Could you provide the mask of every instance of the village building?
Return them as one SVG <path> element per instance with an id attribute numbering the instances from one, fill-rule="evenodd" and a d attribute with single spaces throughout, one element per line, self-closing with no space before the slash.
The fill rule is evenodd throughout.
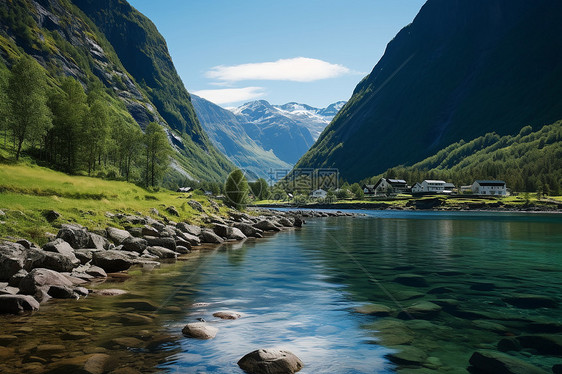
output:
<path id="1" fill-rule="evenodd" d="M 361 187 L 363 188 L 364 195 L 368 197 L 370 196 L 374 196 L 375 195 L 375 191 L 374 189 L 375 185 L 369 185 L 365 184 Z"/>
<path id="2" fill-rule="evenodd" d="M 191 187 L 179 187 L 176 192 L 180 192 L 185 193 L 193 191 L 193 188 Z"/>
<path id="3" fill-rule="evenodd" d="M 416 183 L 412 188 L 412 194 L 432 193 L 433 194 L 450 194 L 451 190 L 446 190 L 447 182 L 440 180 L 425 180 L 420 183 Z M 451 186 L 454 188 L 454 185 L 448 184 Z"/>
<path id="4" fill-rule="evenodd" d="M 408 192 L 409 189 L 406 180 L 387 178 L 381 178 L 373 187 L 375 197 L 376 196 L 384 196 L 395 195 Z"/>
<path id="5" fill-rule="evenodd" d="M 502 196 L 507 196 L 507 188 L 505 182 L 500 180 L 476 180 L 472 186 L 472 193 L 479 195 Z"/>

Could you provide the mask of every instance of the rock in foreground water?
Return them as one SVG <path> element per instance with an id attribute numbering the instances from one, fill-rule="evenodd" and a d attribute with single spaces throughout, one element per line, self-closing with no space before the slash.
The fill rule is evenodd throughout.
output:
<path id="1" fill-rule="evenodd" d="M 259 349 L 246 355 L 238 361 L 238 365 L 245 371 L 250 374 L 291 374 L 300 371 L 304 365 L 302 361 L 294 354 L 288 351 L 276 349 Z"/>
<path id="2" fill-rule="evenodd" d="M 182 333 L 188 337 L 205 340 L 214 338 L 218 332 L 218 328 L 209 325 L 203 322 L 196 322 L 187 324 L 182 330 Z"/>
<path id="3" fill-rule="evenodd" d="M 32 296 L 24 295 L 0 295 L 0 313 L 5 313 L 18 314 L 27 311 L 35 311 L 39 309 L 39 304 Z"/>
<path id="4" fill-rule="evenodd" d="M 514 357 L 501 353 L 493 351 L 482 350 L 474 352 L 469 361 L 473 367 L 483 373 L 496 374 L 546 374 L 547 372 L 535 366 Z"/>

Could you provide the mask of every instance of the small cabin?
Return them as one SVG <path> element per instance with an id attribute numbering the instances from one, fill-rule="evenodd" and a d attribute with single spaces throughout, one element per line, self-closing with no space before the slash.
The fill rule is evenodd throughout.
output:
<path id="1" fill-rule="evenodd" d="M 454 188 L 454 184 L 447 184 L 447 182 L 440 180 L 425 180 L 420 183 L 416 183 L 412 188 L 412 194 L 420 194 L 424 193 L 429 194 L 444 194 L 451 193 L 451 190 L 447 190 L 447 186 L 451 186 Z"/>
<path id="2" fill-rule="evenodd" d="M 370 185 L 364 184 L 362 188 L 364 193 L 364 195 L 369 196 L 374 196 L 375 194 L 375 189 L 374 191 L 375 185 Z"/>
<path id="3" fill-rule="evenodd" d="M 179 187 L 176 192 L 188 193 L 189 192 L 193 191 L 193 188 L 191 187 Z"/>
<path id="4" fill-rule="evenodd" d="M 406 180 L 387 178 L 381 178 L 374 186 L 374 190 L 375 196 L 384 195 L 382 196 L 390 195 L 394 195 L 407 192 L 408 190 L 408 186 Z"/>

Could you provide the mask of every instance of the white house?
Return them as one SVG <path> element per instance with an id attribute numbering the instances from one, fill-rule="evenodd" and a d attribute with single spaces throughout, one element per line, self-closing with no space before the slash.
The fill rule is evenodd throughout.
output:
<path id="1" fill-rule="evenodd" d="M 472 192 L 477 195 L 506 196 L 507 192 L 506 183 L 500 180 L 476 180 L 472 186 Z"/>
<path id="2" fill-rule="evenodd" d="M 407 182 L 405 180 L 386 178 L 382 178 L 374 185 L 373 189 L 376 196 L 381 195 L 393 195 L 407 192 L 408 188 Z"/>
<path id="3" fill-rule="evenodd" d="M 424 180 L 424 181 L 413 186 L 412 193 L 435 193 L 439 194 L 440 193 L 451 193 L 446 190 L 447 182 L 440 180 Z"/>
<path id="4" fill-rule="evenodd" d="M 325 190 L 321 189 L 317 189 L 311 193 L 311 196 L 314 198 L 326 198 L 327 194 L 327 192 Z"/>

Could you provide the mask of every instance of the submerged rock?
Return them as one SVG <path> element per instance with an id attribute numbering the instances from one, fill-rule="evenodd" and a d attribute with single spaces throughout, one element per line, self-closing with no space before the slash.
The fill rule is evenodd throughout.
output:
<path id="1" fill-rule="evenodd" d="M 230 311 L 221 311 L 213 313 L 213 316 L 221 319 L 225 319 L 232 320 L 239 319 L 241 316 L 241 314 L 236 312 Z"/>
<path id="2" fill-rule="evenodd" d="M 370 315 L 381 316 L 389 316 L 393 311 L 391 308 L 385 305 L 379 304 L 367 304 L 356 308 L 355 311 L 358 313 Z"/>
<path id="3" fill-rule="evenodd" d="M 416 287 L 426 287 L 429 285 L 428 284 L 424 277 L 419 275 L 413 274 L 401 274 L 397 276 L 396 276 L 393 281 L 397 283 L 409 286 Z"/>
<path id="4" fill-rule="evenodd" d="M 517 294 L 510 297 L 507 297 L 502 300 L 510 304 L 520 308 L 530 309 L 543 308 L 541 307 L 550 308 L 557 308 L 557 302 L 552 298 L 546 296 L 529 294 Z"/>
<path id="5" fill-rule="evenodd" d="M 406 308 L 400 312 L 399 311 L 398 317 L 402 319 L 409 319 L 413 318 L 418 319 L 431 319 L 436 317 L 442 309 L 440 306 L 431 302 L 420 302 Z"/>
<path id="6" fill-rule="evenodd" d="M 520 343 L 522 347 L 526 348 L 530 348 L 534 349 L 541 354 L 549 355 L 562 356 L 562 335 L 550 334 L 542 334 L 538 335 L 527 335 L 519 336 L 517 339 Z"/>
<path id="7" fill-rule="evenodd" d="M 38 296 L 41 291 L 48 292 L 51 286 L 61 286 L 72 287 L 73 285 L 71 281 L 61 274 L 53 270 L 42 268 L 35 268 L 20 281 L 20 289 L 22 294 Z"/>
<path id="8" fill-rule="evenodd" d="M 182 333 L 188 337 L 206 340 L 214 338 L 218 332 L 218 328 L 209 325 L 204 322 L 195 322 L 193 323 L 189 323 L 182 329 Z"/>
<path id="9" fill-rule="evenodd" d="M 476 369 L 483 373 L 496 374 L 547 374 L 547 372 L 531 364 L 511 356 L 498 352 L 486 350 L 475 351 L 468 362 Z"/>
<path id="10" fill-rule="evenodd" d="M 401 365 L 422 365 L 425 361 L 427 357 L 426 353 L 420 349 L 412 346 L 394 346 L 389 348 L 397 350 L 393 353 L 391 353 L 386 355 L 390 361 L 396 364 Z"/>

